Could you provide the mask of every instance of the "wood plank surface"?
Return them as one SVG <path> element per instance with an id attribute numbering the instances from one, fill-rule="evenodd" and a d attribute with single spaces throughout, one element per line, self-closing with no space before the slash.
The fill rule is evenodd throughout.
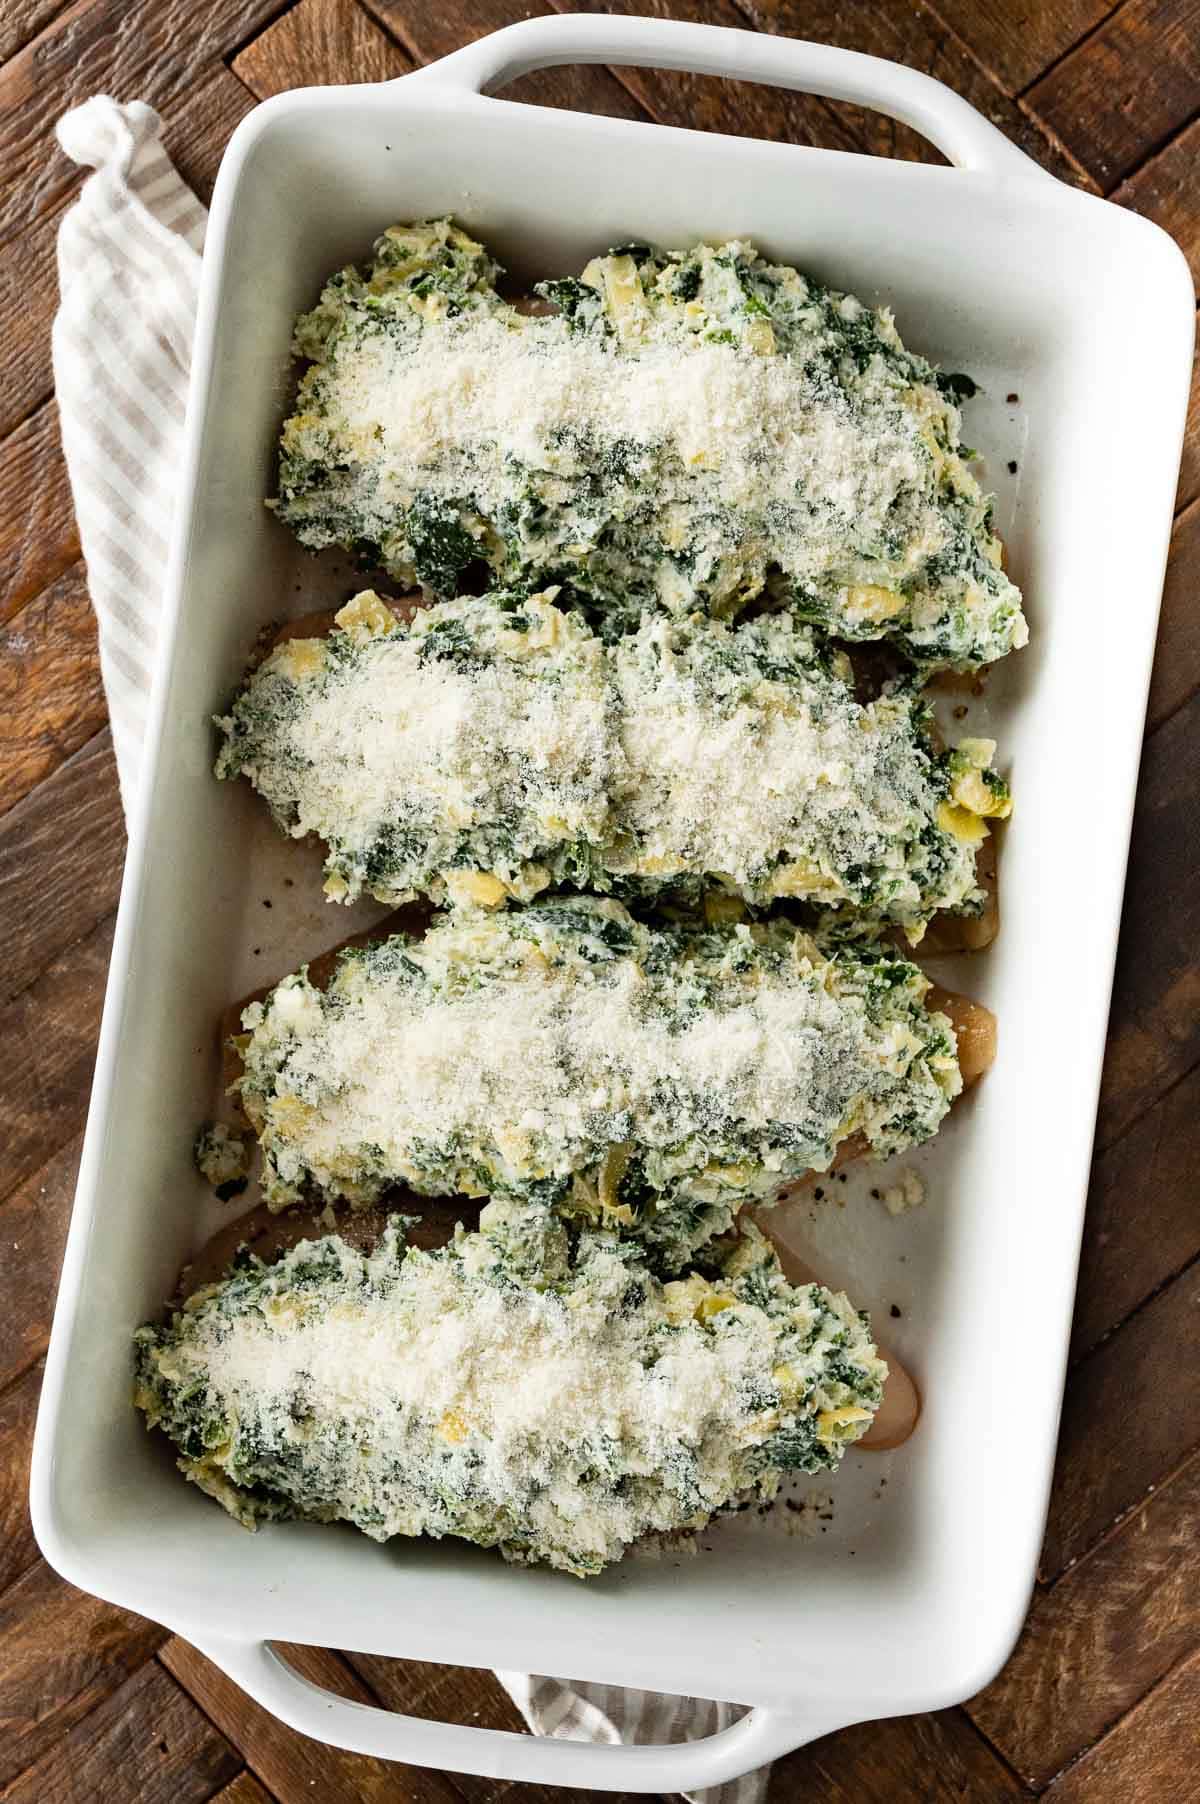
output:
<path id="1" fill-rule="evenodd" d="M 77 563 L 21 610 L 0 632 L 0 808 L 10 808 L 105 728 L 108 716 L 100 675 L 95 623 L 82 564 Z"/>
<path id="2" fill-rule="evenodd" d="M 1192 1460 L 1053 1588 L 1035 1598 L 1021 1639 L 1004 1672 L 967 1706 L 974 1721 L 1028 1783 L 1040 1789 L 1109 1728 L 1200 1642 L 1200 1539 L 1195 1532 L 1200 1510 L 1200 1455 Z M 1147 1804 L 1161 1804 L 1152 1791 L 1133 1794 Z"/>
<path id="3" fill-rule="evenodd" d="M 80 1158 L 81 1136 L 78 1132 L 53 1152 L 44 1165 L 0 1200 L 0 1387 L 15 1383 L 40 1357 L 46 1349 Z"/>
<path id="4" fill-rule="evenodd" d="M 249 1771 L 244 1771 L 213 1797 L 212 1804 L 271 1804 L 270 1795 Z"/>
<path id="5" fill-rule="evenodd" d="M 0 621 L 8 621 L 43 590 L 62 576 L 79 557 L 79 540 L 61 446 L 57 408 L 48 400 L 0 443 Z"/>
<path id="6" fill-rule="evenodd" d="M 792 37 L 806 37 L 905 63 L 941 80 L 966 99 L 1036 161 L 1072 185 L 1091 186 L 1088 175 L 1037 118 L 1022 110 L 986 72 L 930 8 L 918 0 L 899 6 L 846 6 L 837 0 L 742 0 L 752 21 L 761 28 Z M 838 116 L 849 123 L 858 147 L 870 153 L 926 162 L 945 161 L 921 135 L 879 113 L 843 105 Z"/>
<path id="7" fill-rule="evenodd" d="M 0 388 L 0 434 L 7 434 L 48 398 L 52 388 L 50 332 L 58 298 L 55 250 L 57 232 L 66 204 L 39 213 L 21 233 L 0 242 L 0 330 L 5 348 L 5 376 Z M 3 214 L 4 188 L 0 183 L 0 219 Z M 52 161 L 66 163 L 59 152 L 54 152 Z M 4 70 L 0 68 L 0 94 L 3 90 Z"/>
<path id="8" fill-rule="evenodd" d="M 1193 360 L 1193 376 L 1188 408 L 1177 498 L 1177 511 L 1183 511 L 1200 493 L 1200 344 Z"/>
<path id="9" fill-rule="evenodd" d="M 1200 1649 L 1179 1664 L 1113 1731 L 1054 1782 L 1044 1796 L 1053 1804 L 1119 1804 L 1123 1800 L 1137 1798 L 1162 1800 L 1162 1804 L 1193 1804 L 1200 1796 L 1200 1772 L 1197 1761 L 1197 1725 L 1200 1721 Z"/>
<path id="10" fill-rule="evenodd" d="M 5 242 L 67 196 L 77 179 L 73 164 L 51 149 L 54 123 L 63 112 L 97 91 L 136 97 L 156 107 L 167 108 L 199 80 L 213 73 L 227 54 L 249 38 L 280 9 L 272 0 L 209 0 L 200 8 L 185 0 L 156 0 L 155 4 L 128 5 L 125 0 L 76 0 L 0 70 L 0 167 L 5 175 L 0 190 L 0 242 Z"/>
<path id="11" fill-rule="evenodd" d="M 150 1660 L 93 1713 L 70 1729 L 4 1793 L 5 1804 L 94 1804 L 103 1797 L 104 1804 L 202 1804 L 238 1772 L 241 1758 L 154 1661 Z"/>
<path id="12" fill-rule="evenodd" d="M 1014 4 L 1009 0 L 936 0 L 936 11 L 1010 94 L 1019 92 L 1081 40 L 1113 11 L 1117 0 L 1056 0 L 1056 4 Z"/>
<path id="13" fill-rule="evenodd" d="M 6 355 L 0 414 L 0 1022 L 6 1069 L 0 1089 L 0 1794 L 6 1802 L 293 1804 L 297 1799 L 379 1804 L 581 1804 L 586 1794 L 438 1774 L 345 1756 L 284 1730 L 182 1641 L 66 1587 L 36 1554 L 28 1519 L 25 1478 L 40 1372 L 77 1162 L 123 851 L 121 812 L 98 684 L 95 642 L 51 395 L 49 328 L 57 298 L 53 243 L 62 210 L 83 179 L 53 144 L 52 122 L 71 103 L 102 90 L 161 108 L 167 152 L 205 201 L 228 135 L 257 99 L 300 85 L 386 79 L 530 13 L 519 0 L 43 0 L 13 0 L 0 17 L 0 331 Z M 1195 1314 L 1200 1305 L 1200 964 L 1200 765 L 1200 382 L 1193 390 L 1152 696 L 1058 1461 L 1038 1594 L 1010 1666 L 968 1708 L 844 1729 L 776 1765 L 771 1804 L 919 1804 L 951 1798 L 986 1804 L 1039 1792 L 1066 1804 L 1168 1804 L 1200 1795 L 1200 1468 Z M 899 7 L 872 0 L 619 0 L 613 8 L 806 36 L 901 60 L 946 81 L 1055 175 L 1103 191 L 1172 232 L 1200 272 L 1200 0 L 916 0 Z M 786 92 L 671 73 L 578 66 L 534 73 L 506 90 L 515 100 L 936 162 L 924 140 L 879 115 Z M 520 1719 L 493 1676 L 465 1669 L 293 1649 L 302 1670 L 348 1695 L 403 1711 L 516 1728 Z"/>
<path id="14" fill-rule="evenodd" d="M 12 997 L 44 971 L 49 961 L 86 935 L 116 907 L 124 862 L 124 829 L 109 731 L 105 727 L 24 799 L 0 817 L 0 905 L 8 931 L 0 947 L 0 1000 Z"/>
<path id="15" fill-rule="evenodd" d="M 67 0 L 8 0 L 0 13 L 0 63 L 7 60 L 26 43 L 38 34 L 65 5 Z"/>
<path id="16" fill-rule="evenodd" d="M 1176 518 L 1162 601 L 1162 609 L 1148 705 L 1147 728 L 1152 733 L 1193 696 L 1200 685 L 1200 610 L 1196 603 L 1200 573 L 1200 497 L 1187 506 Z"/>
<path id="17" fill-rule="evenodd" d="M 0 1009 L 0 1040 L 10 1061 L 8 1082 L 0 1095 L 0 1137 L 4 1138 L 3 1193 L 9 1193 L 52 1157 L 65 1141 L 79 1131 L 85 1121 L 114 922 L 109 916 L 86 937 L 54 960 L 38 978 Z"/>
<path id="18" fill-rule="evenodd" d="M 260 99 L 304 85 L 392 80 L 410 71 L 414 64 L 390 36 L 373 21 L 354 0 L 300 0 L 233 59 L 233 72 Z"/>
<path id="19" fill-rule="evenodd" d="M 1200 93 L 1200 0 L 1126 0 L 1103 25 L 1029 88 L 1026 104 L 1050 126 L 1107 193 L 1171 138 L 1195 114 Z"/>
<path id="20" fill-rule="evenodd" d="M 0 1725 L 0 1787 L 59 1745 L 64 1736 L 142 1667 L 165 1638 L 165 1630 L 66 1586 L 40 1559 L 0 1596 Z"/>
<path id="21" fill-rule="evenodd" d="M 1200 886 L 1195 881 L 1197 839 L 1200 823 L 1200 696 L 1194 696 L 1148 739 L 1144 753 L 1130 853 L 1121 938 L 1097 1128 L 1097 1145 L 1102 1149 L 1112 1142 L 1200 1059 L 1200 968 L 1195 959 L 1200 939 Z"/>
<path id="22" fill-rule="evenodd" d="M 976 1731 L 964 1711 L 952 1710 L 915 1717 L 893 1718 L 857 1725 L 819 1740 L 775 1763 L 766 1804 L 900 1804 L 903 1799 L 919 1804 L 962 1804 L 963 1799 L 998 1804 L 1027 1796 L 1024 1788 Z"/>
<path id="23" fill-rule="evenodd" d="M 1196 1174 L 1200 1164 L 1200 1068 L 1190 1072 L 1093 1163 L 1072 1335 L 1072 1356 L 1079 1358 L 1127 1319 L 1137 1307 L 1200 1255 L 1200 1211 L 1197 1207 Z"/>
<path id="24" fill-rule="evenodd" d="M 1189 1266 L 1071 1372 L 1065 1392 L 1054 1487 L 1038 1577 L 1050 1583 L 1087 1551 L 1112 1523 L 1142 1501 L 1175 1468 L 1200 1439 L 1200 1267 Z M 1164 1383 L 1165 1372 L 1173 1374 L 1173 1382 Z"/>
<path id="25" fill-rule="evenodd" d="M 31 1365 L 22 1377 L 7 1381 L 7 1388 L 0 1392 L 0 1595 L 37 1562 L 38 1554 L 28 1510 L 28 1479 L 29 1457 L 42 1375 L 41 1366 Z M 6 1239 L 0 1238 L 0 1252 L 7 1251 Z M 0 1215 L 0 1235 L 4 1234 L 3 1219 Z"/>

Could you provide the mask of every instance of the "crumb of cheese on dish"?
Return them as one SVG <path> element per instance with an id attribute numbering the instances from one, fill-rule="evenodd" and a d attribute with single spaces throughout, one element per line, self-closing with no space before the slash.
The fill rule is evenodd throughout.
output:
<path id="1" fill-rule="evenodd" d="M 579 898 L 540 902 L 508 912 L 452 910 L 420 940 L 401 935 L 343 954 L 328 989 L 318 991 L 301 970 L 243 1013 L 241 1099 L 262 1143 L 264 1195 L 273 1207 L 334 1196 L 371 1204 L 400 1182 L 423 1194 L 497 1195 L 545 1202 L 567 1214 L 627 1229 L 676 1269 L 748 1200 L 764 1200 L 804 1171 L 827 1169 L 840 1143 L 855 1134 L 880 1158 L 934 1135 L 961 1082 L 953 1030 L 945 1016 L 924 1007 L 927 979 L 893 948 L 862 941 L 828 948 L 784 921 L 702 929 L 643 925 L 614 900 Z"/>
<path id="2" fill-rule="evenodd" d="M 786 1472 L 831 1470 L 873 1419 L 887 1370 L 870 1340 L 869 1323 L 845 1298 L 816 1285 L 789 1286 L 770 1247 L 754 1232 L 710 1248 L 703 1270 L 664 1284 L 634 1248 L 607 1234 L 584 1233 L 571 1253 L 564 1228 L 539 1205 L 495 1203 L 484 1210 L 480 1228 L 431 1253 L 404 1247 L 405 1216 L 396 1216 L 374 1251 L 365 1255 L 336 1236 L 300 1244 L 270 1266 L 244 1251 L 227 1277 L 190 1297 L 165 1325 L 147 1325 L 136 1335 L 136 1404 L 176 1443 L 183 1472 L 249 1528 L 276 1517 L 350 1522 L 380 1542 L 395 1536 L 457 1536 L 498 1550 L 510 1561 L 592 1576 L 642 1537 L 698 1529 L 740 1492 L 770 1497 Z"/>
<path id="3" fill-rule="evenodd" d="M 558 608 L 554 589 L 541 594 L 502 591 L 440 603 L 401 625 L 371 591 L 345 605 L 327 636 L 284 641 L 252 672 L 219 725 L 225 739 L 215 768 L 220 777 L 244 775 L 267 800 L 280 827 L 298 838 L 314 832 L 328 844 L 326 892 L 348 903 L 367 891 L 381 901 L 524 901 L 552 885 L 644 896 L 712 887 L 760 907 L 784 896 L 902 926 L 915 943 L 935 910 L 977 911 L 985 898 L 975 879 L 975 854 L 992 818 L 1009 813 L 1008 790 L 991 766 L 993 742 L 971 738 L 949 753 L 936 749 L 928 705 L 908 686 L 860 704 L 843 660 L 789 614 L 767 616 L 736 626 L 703 617 L 648 616 L 636 632 L 606 645 L 577 614 Z"/>
<path id="4" fill-rule="evenodd" d="M 309 547 L 345 546 L 398 579 L 446 597 L 481 563 L 502 583 L 558 584 L 610 634 L 626 630 L 650 610 L 734 618 L 750 604 L 787 609 L 843 640 L 891 639 L 920 665 L 971 668 L 1003 656 L 1028 638 L 1019 592 L 1003 570 L 990 510 L 960 442 L 959 379 L 946 377 L 901 343 L 891 316 L 762 257 L 746 242 L 663 251 L 633 245 L 591 261 L 581 276 L 538 285 L 555 312 L 533 317 L 496 294 L 497 267 L 485 248 L 447 220 L 393 227 L 378 240 L 370 268 L 340 270 L 296 327 L 295 352 L 310 362 L 282 438 L 277 512 Z"/>
<path id="5" fill-rule="evenodd" d="M 922 1205 L 926 1201 L 927 1191 L 925 1181 L 915 1169 L 907 1167 L 897 1173 L 895 1181 L 880 1191 L 880 1199 L 889 1213 L 894 1216 L 900 1215 L 915 1207 Z"/>

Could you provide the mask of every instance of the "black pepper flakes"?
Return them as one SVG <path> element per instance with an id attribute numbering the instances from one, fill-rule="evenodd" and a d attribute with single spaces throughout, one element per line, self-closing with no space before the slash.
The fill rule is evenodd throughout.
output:
<path id="1" fill-rule="evenodd" d="M 1015 392 L 1010 392 L 1006 397 L 1007 404 L 1011 405 L 1018 404 L 1020 399 L 1019 394 Z"/>
<path id="2" fill-rule="evenodd" d="M 824 1196 L 824 1190 L 820 1187 L 814 1188 L 814 1196 L 816 1200 L 823 1200 Z"/>
<path id="3" fill-rule="evenodd" d="M 900 1319 L 902 1315 L 900 1308 L 893 1303 L 890 1308 L 890 1314 L 893 1319 Z"/>
<path id="4" fill-rule="evenodd" d="M 1016 460 L 1009 460 L 1007 466 L 1008 472 L 1015 475 L 1018 470 L 1018 464 Z"/>

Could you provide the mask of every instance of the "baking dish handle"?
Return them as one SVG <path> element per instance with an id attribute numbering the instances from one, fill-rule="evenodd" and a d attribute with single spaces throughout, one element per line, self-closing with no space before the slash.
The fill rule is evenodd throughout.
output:
<path id="1" fill-rule="evenodd" d="M 895 62 L 838 47 L 757 32 L 679 21 L 602 14 L 564 14 L 533 18 L 496 31 L 400 80 L 433 83 L 483 94 L 535 69 L 574 63 L 594 63 L 676 69 L 800 90 L 880 111 L 913 128 L 932 143 L 958 168 L 1017 179 L 1057 182 L 957 93 L 932 77 Z"/>
<path id="2" fill-rule="evenodd" d="M 482 1728 L 408 1716 L 340 1697 L 303 1678 L 267 1642 L 237 1642 L 212 1638 L 194 1644 L 252 1698 L 291 1728 L 325 1743 L 368 1756 L 452 1772 L 586 1789 L 666 1793 L 703 1789 L 734 1779 L 844 1724 L 849 1718 L 835 1712 L 826 1717 L 777 1712 L 756 1706 L 732 1726 L 697 1741 L 654 1745 L 602 1744 Z"/>

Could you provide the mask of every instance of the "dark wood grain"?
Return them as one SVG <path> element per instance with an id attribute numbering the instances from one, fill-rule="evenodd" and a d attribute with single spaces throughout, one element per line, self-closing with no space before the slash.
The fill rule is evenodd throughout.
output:
<path id="1" fill-rule="evenodd" d="M 1196 1174 L 1200 1167 L 1200 1071 L 1196 1069 L 1165 1095 L 1123 1136 L 1094 1160 L 1072 1334 L 1072 1356 L 1078 1359 L 1130 1316 L 1134 1309 L 1200 1255 L 1200 1211 L 1197 1207 Z"/>
<path id="2" fill-rule="evenodd" d="M 33 600 L 0 633 L 0 808 L 11 807 L 104 728 L 108 715 L 100 675 L 95 622 L 82 565 L 77 563 Z"/>
<path id="3" fill-rule="evenodd" d="M 64 574 L 79 557 L 79 540 L 61 442 L 56 405 L 48 400 L 0 443 L 0 620 L 7 621 L 44 588 Z"/>
<path id="4" fill-rule="evenodd" d="M 240 1757 L 156 1662 L 150 1660 L 101 1706 L 65 1734 L 4 1793 L 5 1804 L 93 1804 L 102 1797 L 105 1804 L 202 1804 L 239 1771 Z"/>
<path id="5" fill-rule="evenodd" d="M 67 0 L 8 0 L 0 13 L 0 62 L 7 60 L 26 43 L 38 34 L 63 7 Z"/>
<path id="6" fill-rule="evenodd" d="M 1200 1266 L 1187 1268 L 1071 1372 L 1065 1392 L 1054 1486 L 1039 1572 L 1042 1581 L 1051 1582 L 1082 1555 L 1114 1521 L 1138 1504 L 1200 1441 L 1200 1289 Z"/>
<path id="7" fill-rule="evenodd" d="M 1094 1742 L 1200 1641 L 1200 1541 L 1195 1527 L 1200 1506 L 1200 1457 L 1195 1457 L 1107 1539 L 1047 1593 L 1036 1597 L 1017 1648 L 1002 1674 L 967 1706 L 972 1718 L 1016 1770 L 1034 1787 L 1043 1787 L 1075 1756 Z M 1145 1804 L 1159 1804 L 1153 1793 L 1144 1790 L 1134 1795 Z"/>
<path id="8" fill-rule="evenodd" d="M 530 16 L 530 9 L 517 0 L 364 0 L 368 10 L 381 20 L 418 63 L 429 63 L 488 33 Z M 505 97 L 531 104 L 541 104 L 617 117 L 644 119 L 647 113 L 611 73 L 598 66 L 575 65 L 537 72 L 521 78 L 503 90 Z"/>
<path id="9" fill-rule="evenodd" d="M 1176 505 L 1177 511 L 1181 511 L 1200 495 L 1200 344 L 1194 356 L 1192 382 L 1189 400 Z"/>
<path id="10" fill-rule="evenodd" d="M 117 904 L 124 860 L 124 828 L 109 732 L 107 727 L 61 764 L 54 774 L 0 818 L 0 907 L 8 930 L 0 945 L 0 999 L 14 996 L 66 948 L 89 933 Z"/>
<path id="11" fill-rule="evenodd" d="M 159 1659 L 219 1729 L 242 1751 L 248 1766 L 281 1804 L 312 1804 L 313 1797 L 338 1804 L 461 1804 L 462 1796 L 448 1776 L 351 1754 L 298 1735 L 256 1704 L 213 1665 L 185 1642 L 173 1637 L 161 1650 Z M 285 1657 L 313 1683 L 365 1703 L 375 1702 L 372 1693 L 337 1655 L 317 1649 L 287 1648 Z"/>
<path id="12" fill-rule="evenodd" d="M 1055 4 L 1012 4 L 1010 0 L 936 0 L 936 10 L 1009 92 L 1020 92 L 1113 11 L 1116 0 L 1055 0 Z"/>
<path id="13" fill-rule="evenodd" d="M 111 947 L 113 923 L 111 916 L 47 967 L 33 983 L 0 1009 L 0 1042 L 5 1048 L 8 1080 L 0 1094 L 0 1144 L 3 1148 L 0 1196 L 13 1191 L 80 1130 L 85 1118 L 95 1058 L 96 1039 Z"/>
<path id="14" fill-rule="evenodd" d="M 410 71 L 414 64 L 389 35 L 365 13 L 355 0 L 301 0 L 235 57 L 232 67 L 237 76 L 259 99 L 305 85 L 391 80 Z"/>
<path id="15" fill-rule="evenodd" d="M 77 1132 L 53 1153 L 45 1164 L 0 1201 L 0 1392 L 34 1365 L 46 1349 L 79 1163 L 81 1138 Z"/>
<path id="16" fill-rule="evenodd" d="M 1200 887 L 1195 880 L 1197 851 L 1200 840 L 1200 698 L 1194 696 L 1146 742 L 1133 831 L 1122 928 L 1097 1129 L 1097 1146 L 1107 1147 L 1200 1059 L 1200 969 L 1195 960 L 1200 938 Z"/>
<path id="17" fill-rule="evenodd" d="M 916 1717 L 895 1718 L 857 1725 L 819 1740 L 775 1764 L 766 1804 L 868 1804 L 943 1804 L 962 1804 L 962 1800 L 990 1804 L 1023 1797 L 1027 1794 L 960 1710 L 950 1710 Z"/>
<path id="18" fill-rule="evenodd" d="M 1164 587 L 1159 630 L 1148 705 L 1147 729 L 1152 732 L 1178 710 L 1200 686 L 1200 606 L 1196 605 L 1200 575 L 1200 499 L 1196 499 L 1176 519 Z"/>
<path id="19" fill-rule="evenodd" d="M 1114 191 L 1112 197 L 1115 202 L 1153 221 L 1175 238 L 1188 259 L 1195 277 L 1200 278 L 1200 193 L 1196 179 L 1197 160 L 1200 156 L 1200 120 L 1178 134 L 1159 154 L 1152 157 Z"/>
<path id="20" fill-rule="evenodd" d="M 972 104 L 1039 163 L 1072 185 L 1091 186 L 1088 176 L 1038 120 L 1023 111 L 985 71 L 929 7 L 916 0 L 903 6 L 843 5 L 837 0 L 816 0 L 812 6 L 801 0 L 741 0 L 750 19 L 761 28 L 789 36 L 810 38 L 906 63 L 944 82 Z M 874 154 L 927 162 L 945 161 L 921 135 L 880 113 L 844 106 L 838 108 L 839 117 L 849 124 L 858 147 Z"/>
<path id="21" fill-rule="evenodd" d="M 41 1559 L 0 1596 L 0 1722 L 5 1726 L 0 1742 L 0 1787 L 40 1759 L 146 1662 L 165 1636 L 165 1630 L 70 1588 Z"/>
<path id="22" fill-rule="evenodd" d="M 39 1559 L 28 1509 L 28 1477 L 31 1445 L 42 1376 L 41 1366 L 31 1366 L 24 1376 L 0 1393 L 0 1596 Z"/>
<path id="23" fill-rule="evenodd" d="M 214 1796 L 211 1804 L 273 1804 L 270 1795 L 253 1775 L 245 1771 L 240 1774 L 227 1786 Z"/>
<path id="24" fill-rule="evenodd" d="M 1046 122 L 1108 193 L 1167 140 L 1195 113 L 1200 92 L 1200 0 L 1128 0 L 1095 32 L 1030 88 L 1026 103 Z"/>
<path id="25" fill-rule="evenodd" d="M 1163 1804 L 1193 1804 L 1200 1796 L 1200 1772 L 1197 1761 L 1197 1726 L 1200 1721 L 1200 1653 L 1199 1649 L 1168 1675 L 1114 1730 L 1063 1775 L 1043 1794 L 1050 1804 L 1102 1804 L 1106 1800 L 1161 1800 Z"/>
<path id="26" fill-rule="evenodd" d="M 65 204 L 35 214 L 20 232 L 0 240 L 0 336 L 5 348 L 5 376 L 0 388 L 0 433 L 7 434 L 46 400 L 52 389 L 50 332 L 58 298 L 55 245 Z M 46 161 L 70 167 L 57 150 L 46 150 Z M 69 195 L 78 183 L 67 177 L 62 193 Z M 5 189 L 0 182 L 0 220 L 3 216 Z M 0 90 L 2 94 L 5 71 L 0 68 Z"/>
<path id="27" fill-rule="evenodd" d="M 279 8 L 269 0 L 209 0 L 200 8 L 186 0 L 130 5 L 123 0 L 77 0 L 0 70 L 0 167 L 5 172 L 0 199 L 0 243 L 20 233 L 37 217 L 63 200 L 78 177 L 68 159 L 53 151 L 53 125 L 62 112 L 97 91 L 137 97 L 157 107 L 168 107 L 196 82 L 211 74 L 228 54 L 252 36 Z"/>

